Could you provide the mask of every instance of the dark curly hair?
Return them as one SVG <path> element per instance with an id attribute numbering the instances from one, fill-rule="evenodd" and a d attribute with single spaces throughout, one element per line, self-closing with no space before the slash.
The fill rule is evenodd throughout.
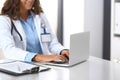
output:
<path id="1" fill-rule="evenodd" d="M 6 0 L 3 6 L 1 11 L 1 15 L 8 15 L 11 19 L 16 20 L 20 19 L 20 0 Z M 40 14 L 42 11 L 43 13 L 43 11 L 40 5 L 40 1 L 39 0 L 35 0 L 34 4 L 31 10 L 33 11 L 35 15 L 38 14 Z"/>

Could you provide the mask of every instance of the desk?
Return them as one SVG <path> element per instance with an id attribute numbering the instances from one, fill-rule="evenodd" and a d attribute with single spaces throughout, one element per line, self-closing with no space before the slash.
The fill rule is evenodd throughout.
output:
<path id="1" fill-rule="evenodd" d="M 94 57 L 91 56 L 88 60 L 88 61 L 85 62 L 77 65 L 73 67 L 68 68 L 60 67 L 51 66 L 45 65 L 52 68 L 51 70 L 44 72 L 42 72 L 38 74 L 32 74 L 20 76 L 14 76 L 10 75 L 0 72 L 0 80 L 120 80 L 120 64 L 114 63 L 109 61 Z"/>

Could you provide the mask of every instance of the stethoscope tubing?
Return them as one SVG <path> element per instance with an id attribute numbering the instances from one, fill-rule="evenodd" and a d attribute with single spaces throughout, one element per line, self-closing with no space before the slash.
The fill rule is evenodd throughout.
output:
<path id="1" fill-rule="evenodd" d="M 23 41 L 23 39 L 21 35 L 16 28 L 12 20 L 11 21 L 11 35 L 13 35 L 13 29 L 16 31 L 19 36 L 21 41 Z"/>
<path id="2" fill-rule="evenodd" d="M 16 31 L 19 36 L 21 41 L 23 41 L 23 39 L 21 35 L 17 29 L 16 28 L 12 20 L 11 21 L 11 35 L 13 35 L 13 29 Z M 45 24 L 43 23 L 41 23 L 41 27 L 43 28 L 44 33 L 42 34 L 47 34 L 47 32 L 45 28 Z"/>

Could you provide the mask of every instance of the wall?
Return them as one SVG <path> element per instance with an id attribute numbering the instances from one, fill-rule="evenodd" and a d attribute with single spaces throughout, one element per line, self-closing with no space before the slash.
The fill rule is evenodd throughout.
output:
<path id="1" fill-rule="evenodd" d="M 5 0 L 0 0 L 0 12 L 1 14 L 1 9 Z"/>
<path id="2" fill-rule="evenodd" d="M 119 62 L 120 64 L 120 36 L 114 36 L 114 34 L 116 34 L 120 35 L 120 28 L 119 30 L 120 26 L 120 15 L 119 17 L 120 9 L 120 0 L 112 0 L 111 7 L 112 7 L 111 12 L 111 19 L 112 17 L 111 22 L 111 61 Z"/>
<path id="3" fill-rule="evenodd" d="M 84 30 L 84 0 L 64 0 L 63 5 L 64 6 L 63 11 L 63 22 L 64 20 L 63 25 L 64 26 L 63 31 L 64 35 L 63 36 L 63 40 L 64 42 L 63 43 L 66 48 L 69 48 L 70 43 L 69 45 L 70 39 L 70 34 L 78 33 L 79 32 L 83 32 Z"/>
<path id="4" fill-rule="evenodd" d="M 90 31 L 91 32 L 90 39 L 90 55 L 102 58 L 103 54 L 102 56 L 103 50 L 102 51 L 103 46 L 102 43 L 103 45 L 103 10 L 104 2 L 103 2 L 104 0 L 76 0 L 72 1 L 74 0 L 64 0 L 64 8 L 63 13 L 64 11 L 64 18 L 63 16 L 64 22 L 64 29 L 63 33 L 64 33 L 63 37 L 64 45 L 65 47 L 69 48 L 69 40 L 70 34 L 86 31 Z"/>
<path id="5" fill-rule="evenodd" d="M 51 26 L 54 33 L 56 34 L 57 32 L 57 28 L 58 24 L 57 26 L 58 21 L 57 23 L 58 17 L 58 0 L 40 0 L 42 7 L 47 18 Z"/>
<path id="6" fill-rule="evenodd" d="M 104 0 L 85 0 L 85 31 L 90 31 L 91 32 L 90 43 L 90 53 L 93 57 L 94 56 L 102 58 L 102 50 L 103 52 L 102 48 L 103 44 L 102 46 L 103 42 L 103 5 L 104 1 L 103 3 Z"/>

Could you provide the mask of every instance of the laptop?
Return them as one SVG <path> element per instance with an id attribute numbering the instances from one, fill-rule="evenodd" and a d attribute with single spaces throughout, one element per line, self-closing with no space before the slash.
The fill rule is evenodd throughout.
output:
<path id="1" fill-rule="evenodd" d="M 44 63 L 42 64 L 48 65 L 59 66 L 63 66 L 64 68 L 64 66 L 68 67 L 76 65 L 85 61 L 89 58 L 89 47 L 90 37 L 90 33 L 88 32 L 80 32 L 82 33 L 78 33 L 70 35 L 70 51 L 69 58 L 69 62 L 65 63 L 60 61 L 61 62 L 57 61 L 49 62 L 50 63 L 46 62 L 48 63 Z"/>

